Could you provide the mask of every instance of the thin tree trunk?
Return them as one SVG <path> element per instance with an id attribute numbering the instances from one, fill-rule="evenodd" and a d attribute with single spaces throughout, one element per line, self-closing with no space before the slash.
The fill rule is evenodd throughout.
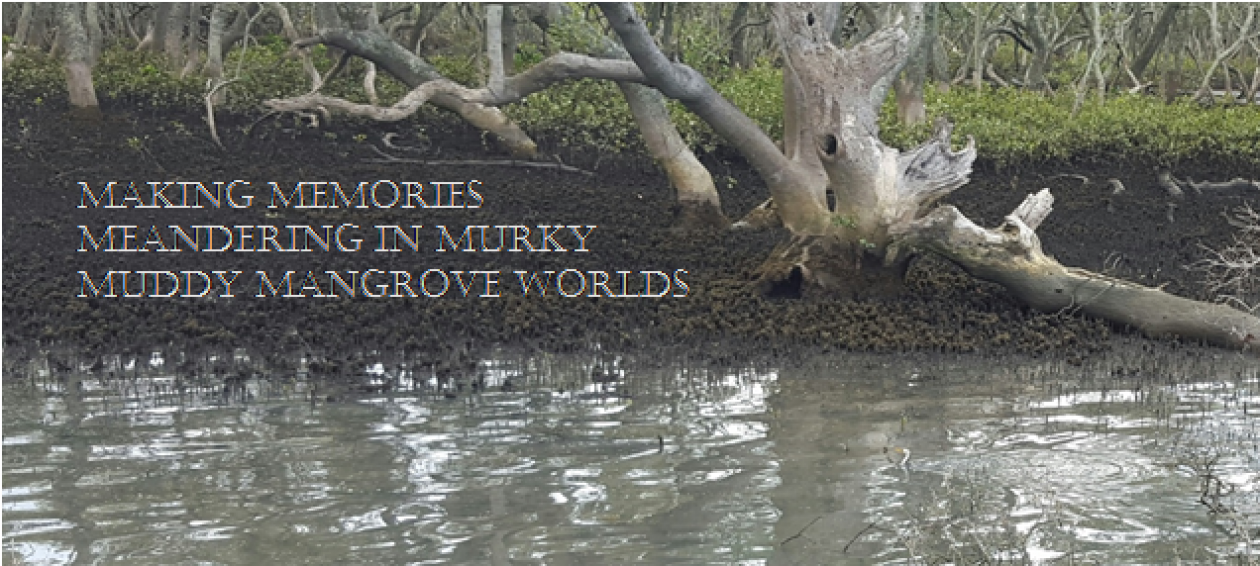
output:
<path id="1" fill-rule="evenodd" d="M 363 80 L 363 84 L 366 95 L 369 101 L 373 105 L 380 105 L 379 97 L 377 93 L 375 83 L 377 74 L 375 62 L 367 61 L 366 68 Z"/>
<path id="2" fill-rule="evenodd" d="M 88 36 L 89 56 L 89 61 L 93 67 L 99 59 L 103 45 L 103 33 L 98 9 L 99 5 L 95 2 L 86 2 L 84 5 L 84 20 L 85 30 Z"/>
<path id="3" fill-rule="evenodd" d="M 1024 23 L 1025 37 L 1032 50 L 1028 66 L 1025 73 L 1025 84 L 1027 89 L 1035 91 L 1044 90 L 1047 86 L 1045 75 L 1053 50 L 1052 42 L 1046 36 L 1040 17 L 1039 3 L 1029 1 L 1025 6 Z"/>
<path id="4" fill-rule="evenodd" d="M 646 3 L 647 15 L 645 21 L 650 36 L 656 37 L 659 29 L 663 13 L 666 3 L 658 2 Z"/>
<path id="5" fill-rule="evenodd" d="M 121 34 L 125 34 L 138 44 L 142 39 L 136 31 L 132 19 L 123 6 L 117 3 L 112 5 L 115 22 Z"/>
<path id="6" fill-rule="evenodd" d="M 210 24 L 207 37 L 207 57 L 202 73 L 209 78 L 215 79 L 223 77 L 224 52 L 223 39 L 227 28 L 231 5 L 219 2 L 213 3 L 210 19 Z"/>
<path id="7" fill-rule="evenodd" d="M 14 35 L 9 45 L 9 50 L 4 54 L 3 63 L 6 65 L 16 59 L 17 51 L 25 46 L 36 7 L 36 3 L 32 2 L 24 2 Z"/>
<path id="8" fill-rule="evenodd" d="M 672 2 L 670 3 L 665 3 L 663 9 L 663 26 L 661 34 L 660 42 L 667 56 L 671 59 L 677 60 L 679 55 L 675 38 L 675 26 L 679 4 Z"/>
<path id="9" fill-rule="evenodd" d="M 739 2 L 736 7 L 727 30 L 727 35 L 730 39 L 730 45 L 727 56 L 728 64 L 738 68 L 748 68 L 750 64 L 747 45 L 748 30 L 747 25 L 750 3 L 746 2 Z"/>
<path id="10" fill-rule="evenodd" d="M 1260 93 L 1260 65 L 1257 65 L 1253 73 L 1253 77 L 1246 91 L 1246 104 L 1252 105 L 1260 102 L 1257 98 L 1257 94 Z M 1260 48 L 1255 51 L 1260 52 Z"/>
<path id="11" fill-rule="evenodd" d="M 99 116 L 99 106 L 93 83 L 89 39 L 83 24 L 82 13 L 84 7 L 82 3 L 66 3 L 58 6 L 59 15 L 58 22 L 61 29 L 66 57 L 65 67 L 67 78 L 67 85 L 71 108 L 86 116 Z"/>
<path id="12" fill-rule="evenodd" d="M 1211 88 L 1211 79 L 1217 68 L 1236 53 L 1251 36 L 1251 29 L 1254 24 L 1256 8 L 1254 4 L 1248 6 L 1247 15 L 1242 25 L 1236 41 L 1228 46 L 1221 45 L 1216 55 L 1206 71 L 1196 95 L 1196 99 L 1209 101 L 1213 99 Z M 1219 37 L 1219 22 L 1216 15 L 1216 7 L 1213 3 L 1210 9 L 1215 37 Z"/>
<path id="13" fill-rule="evenodd" d="M 173 69 L 181 67 L 183 60 L 184 38 L 184 29 L 185 17 L 188 12 L 188 3 L 182 2 L 172 3 L 168 18 L 165 40 L 162 47 L 163 51 L 167 58 L 169 66 Z"/>
<path id="14" fill-rule="evenodd" d="M 24 45 L 35 50 L 47 50 L 51 52 L 58 47 L 58 43 L 55 28 L 50 42 L 49 35 L 49 28 L 55 24 L 58 16 L 53 3 L 37 2 L 35 6 L 35 11 L 31 23 L 31 27 Z"/>
<path id="15" fill-rule="evenodd" d="M 1093 48 L 1088 58 L 1086 68 L 1078 84 L 1075 100 L 1071 115 L 1075 116 L 1079 111 L 1089 90 L 1089 82 L 1092 74 L 1097 77 L 1100 102 L 1105 96 L 1105 80 L 1101 71 L 1100 62 L 1105 44 L 1105 39 L 1102 32 L 1100 8 L 1098 2 L 1090 2 L 1091 15 L 1089 23 L 1093 39 Z"/>
<path id="16" fill-rule="evenodd" d="M 145 38 L 140 40 L 140 44 L 136 46 L 136 50 L 151 50 L 157 52 L 166 46 L 166 36 L 170 31 L 170 15 L 175 7 L 175 3 L 170 3 L 158 3 L 152 12 L 152 20 L 149 24 L 149 32 L 145 32 Z"/>
<path id="17" fill-rule="evenodd" d="M 188 30 L 186 38 L 185 52 L 185 64 L 180 74 L 181 78 L 196 72 L 197 67 L 201 64 L 199 35 L 200 5 L 199 3 L 194 2 L 189 4 L 188 13 Z"/>
<path id="18" fill-rule="evenodd" d="M 982 6 L 976 5 L 973 24 L 973 31 L 971 55 L 972 73 L 972 85 L 975 90 L 980 91 L 983 87 L 983 71 L 985 64 L 985 51 L 986 37 L 984 33 L 984 27 L 986 18 L 982 18 L 980 13 L 983 8 Z"/>
<path id="19" fill-rule="evenodd" d="M 927 26 L 924 20 L 928 17 L 928 12 L 936 12 L 936 2 L 927 2 L 924 7 L 924 12 L 917 23 L 911 20 L 910 25 L 911 42 L 909 48 L 910 52 L 906 66 L 895 85 L 896 98 L 899 120 L 905 125 L 916 125 L 926 122 L 926 108 L 924 98 L 924 88 L 930 56 L 930 46 L 935 38 L 929 38 L 926 32 Z"/>
<path id="20" fill-rule="evenodd" d="M 517 20 L 514 7 L 510 5 L 506 5 L 502 16 L 501 33 L 501 43 L 502 57 L 505 76 L 512 76 L 515 72 L 515 56 L 517 45 Z"/>
<path id="21" fill-rule="evenodd" d="M 434 3 L 421 3 L 416 5 L 416 19 L 406 44 L 409 50 L 419 56 L 423 56 L 421 45 L 426 34 L 426 31 L 431 24 L 440 14 L 447 4 L 444 2 L 436 2 Z"/>
<path id="22" fill-rule="evenodd" d="M 487 84 L 492 92 L 501 92 L 505 78 L 502 42 L 502 26 L 503 4 L 486 4 L 486 32 L 485 36 L 487 57 L 489 62 L 489 75 Z"/>

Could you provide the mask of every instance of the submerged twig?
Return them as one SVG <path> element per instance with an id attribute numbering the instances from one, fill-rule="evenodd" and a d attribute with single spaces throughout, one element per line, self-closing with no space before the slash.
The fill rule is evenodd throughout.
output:
<path id="1" fill-rule="evenodd" d="M 853 543 L 857 541 L 860 537 L 868 531 L 877 526 L 877 522 L 872 522 L 866 527 L 860 531 L 855 535 L 851 539 L 842 549 L 842 553 L 847 553 L 847 551 Z"/>
<path id="2" fill-rule="evenodd" d="M 783 546 L 795 539 L 802 537 L 809 528 L 823 517 L 823 515 L 819 515 L 812 520 L 795 534 L 783 540 L 780 544 L 780 546 Z"/>

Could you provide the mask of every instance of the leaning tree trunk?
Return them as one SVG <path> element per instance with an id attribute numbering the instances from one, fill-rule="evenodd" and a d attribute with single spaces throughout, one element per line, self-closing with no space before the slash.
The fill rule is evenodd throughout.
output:
<path id="1" fill-rule="evenodd" d="M 1131 70 L 1137 77 L 1141 78 L 1160 47 L 1164 44 L 1170 28 L 1181 5 L 1177 2 L 1169 2 L 1164 5 L 1150 34 L 1135 57 Z"/>
<path id="2" fill-rule="evenodd" d="M 676 226 L 691 229 L 725 228 L 730 223 L 722 211 L 720 198 L 711 175 L 684 140 L 673 123 L 661 93 L 651 87 L 629 82 L 617 82 L 639 129 L 649 154 L 664 170 L 677 195 Z M 605 36 L 592 25 L 582 30 L 597 47 L 597 56 L 623 60 L 629 59 L 627 52 L 613 39 Z M 558 19 L 569 15 L 568 6 L 560 4 L 532 10 L 532 20 L 546 32 Z"/>
<path id="3" fill-rule="evenodd" d="M 221 47 L 225 56 L 236 43 L 244 40 L 249 26 L 249 22 L 263 9 L 263 3 L 249 2 L 244 5 L 242 10 L 240 6 L 235 9 L 236 15 L 223 36 L 221 43 Z"/>
<path id="4" fill-rule="evenodd" d="M 1146 287 L 1076 268 L 1065 267 L 1043 252 L 1035 230 L 1051 211 L 1053 198 L 1047 189 L 1030 196 L 996 229 L 988 230 L 976 225 L 951 206 L 943 206 L 922 218 L 897 229 L 908 243 L 939 254 L 953 261 L 974 276 L 1001 284 L 1018 298 L 1036 309 L 1048 312 L 1080 313 L 1132 327 L 1154 337 L 1177 336 L 1231 348 L 1260 352 L 1260 318 L 1224 305 L 1199 302 L 1171 295 L 1159 289 Z"/>
<path id="5" fill-rule="evenodd" d="M 1252 34 L 1251 29 L 1256 19 L 1256 5 L 1249 5 L 1244 22 L 1241 25 L 1238 36 L 1233 43 L 1227 46 L 1223 45 L 1223 38 L 1218 45 L 1217 53 L 1205 72 L 1198 90 L 1195 96 L 1197 100 L 1210 101 L 1214 99 L 1211 88 L 1211 79 L 1217 68 L 1223 64 L 1239 50 Z M 1216 6 L 1212 4 L 1210 12 L 1212 19 L 1213 38 L 1219 38 L 1219 22 L 1217 18 Z M 1229 74 L 1227 70 L 1225 74 L 1228 83 Z"/>
<path id="6" fill-rule="evenodd" d="M 698 159 L 685 142 L 672 122 L 662 95 L 654 89 L 638 84 L 620 82 L 619 86 L 631 110 L 649 153 L 664 170 L 677 195 L 676 223 L 679 228 L 707 230 L 725 228 L 729 223 L 721 208 L 720 198 L 710 172 Z"/>
<path id="7" fill-rule="evenodd" d="M 70 105 L 75 112 L 85 116 L 94 117 L 99 115 L 99 107 L 93 83 L 89 38 L 83 24 L 82 13 L 84 7 L 82 3 L 65 3 L 58 7 L 58 19 L 66 57 L 65 65 Z"/>

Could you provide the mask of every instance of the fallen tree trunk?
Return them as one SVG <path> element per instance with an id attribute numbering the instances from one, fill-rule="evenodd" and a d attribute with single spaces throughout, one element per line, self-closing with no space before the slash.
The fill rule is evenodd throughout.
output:
<path id="1" fill-rule="evenodd" d="M 1171 295 L 1157 288 L 1146 287 L 1077 268 L 1066 267 L 1043 252 L 1035 230 L 1051 210 L 1053 198 L 1047 188 L 1030 196 L 997 228 L 989 230 L 975 224 L 952 206 L 943 206 L 923 217 L 894 229 L 903 242 L 948 258 L 973 276 L 1001 284 L 1021 300 L 1036 309 L 1049 312 L 1078 312 L 1137 329 L 1152 337 L 1176 336 L 1192 340 L 1200 340 L 1214 345 L 1260 353 L 1260 318 L 1225 305 L 1201 302 Z"/>

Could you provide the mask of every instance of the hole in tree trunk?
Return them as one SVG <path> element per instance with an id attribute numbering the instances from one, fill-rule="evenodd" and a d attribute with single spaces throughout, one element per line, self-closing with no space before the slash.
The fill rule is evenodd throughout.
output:
<path id="1" fill-rule="evenodd" d="M 813 13 L 808 13 L 807 16 L 807 24 L 812 27 L 815 23 L 815 17 Z"/>
<path id="2" fill-rule="evenodd" d="M 835 212 L 836 208 L 836 198 L 835 191 L 829 187 L 826 191 L 826 200 L 827 206 L 829 211 Z"/>
<path id="3" fill-rule="evenodd" d="M 838 150 L 838 139 L 833 134 L 827 134 L 823 139 L 822 147 L 825 153 L 829 156 L 834 156 Z"/>
<path id="4" fill-rule="evenodd" d="M 772 282 L 770 289 L 766 293 L 767 298 L 778 299 L 801 299 L 804 280 L 803 274 L 799 266 L 795 266 L 784 280 Z"/>

